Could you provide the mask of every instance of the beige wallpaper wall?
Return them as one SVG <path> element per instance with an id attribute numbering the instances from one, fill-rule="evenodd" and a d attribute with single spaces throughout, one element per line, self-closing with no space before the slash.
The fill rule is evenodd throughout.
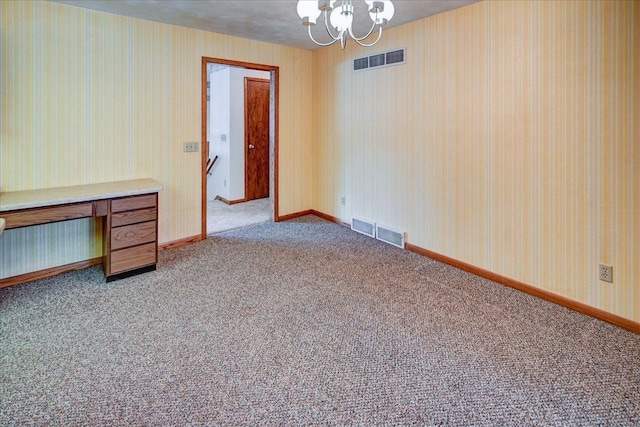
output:
<path id="1" fill-rule="evenodd" d="M 640 4 L 630 1 L 486 1 L 392 29 L 375 48 L 364 50 L 351 45 L 343 52 L 336 46 L 311 52 L 44 2 L 0 2 L 1 52 L 0 192 L 152 176 L 165 187 L 160 197 L 160 243 L 196 236 L 200 231 L 200 153 L 182 153 L 182 142 L 200 139 L 200 58 L 206 56 L 280 66 L 280 211 L 282 215 L 312 208 L 347 220 L 354 214 L 406 230 L 408 242 L 636 321 L 640 321 L 640 63 Z M 5 232 L 0 240 L 0 278 L 99 256 L 100 241 L 93 221 L 72 222 Z M 407 48 L 405 65 L 357 73 L 351 71 L 352 58 L 400 47 Z M 613 264 L 615 283 L 607 284 L 596 279 L 598 262 Z"/>
<path id="2" fill-rule="evenodd" d="M 0 192 L 150 177 L 163 184 L 159 210 L 159 238 L 160 244 L 199 235 L 201 222 L 200 153 L 184 153 L 181 148 L 184 141 L 199 141 L 201 137 L 201 58 L 204 56 L 280 66 L 280 121 L 279 125 L 280 197 L 279 213 L 283 215 L 311 208 L 311 149 L 305 138 L 311 125 L 310 84 L 312 53 L 307 51 L 109 14 L 44 1 L 1 1 L 0 5 L 1 33 L 1 87 Z M 100 256 L 99 234 L 91 221 L 75 221 L 67 223 L 7 231 L 0 237 L 0 278 L 12 276 Z"/>
<path id="3" fill-rule="evenodd" d="M 325 123 L 314 131 L 314 208 L 348 221 L 353 214 L 405 230 L 410 243 L 636 321 L 640 320 L 640 1 L 486 1 L 386 31 L 380 44 L 369 50 L 354 47 L 322 49 L 314 54 L 314 117 Z M 406 48 L 406 64 L 362 72 L 352 72 L 353 58 L 402 47 Z M 598 281 L 598 262 L 614 265 L 614 284 Z M 342 196 L 346 197 L 346 206 L 339 204 Z"/>

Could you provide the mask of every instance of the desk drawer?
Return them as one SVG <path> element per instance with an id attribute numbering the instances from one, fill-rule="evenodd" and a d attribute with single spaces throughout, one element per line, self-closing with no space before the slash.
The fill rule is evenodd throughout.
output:
<path id="1" fill-rule="evenodd" d="M 111 275 L 126 271 L 143 267 L 149 265 L 155 264 L 157 260 L 157 247 L 156 242 L 125 249 L 113 251 L 111 254 L 109 270 Z"/>
<path id="2" fill-rule="evenodd" d="M 93 212 L 93 206 L 91 202 L 80 203 L 31 209 L 13 211 L 0 214 L 6 220 L 5 228 L 7 229 L 44 224 L 82 218 L 91 217 Z"/>
<path id="3" fill-rule="evenodd" d="M 112 227 L 116 227 L 150 221 L 155 221 L 157 216 L 157 210 L 154 206 L 154 208 L 150 208 L 124 212 L 116 213 L 112 215 L 111 223 Z"/>
<path id="4" fill-rule="evenodd" d="M 111 233 L 111 250 L 115 250 L 143 244 L 156 241 L 156 221 L 150 221 L 144 223 L 129 225 L 120 227 L 112 228 Z"/>
<path id="5" fill-rule="evenodd" d="M 157 194 L 151 194 L 149 195 L 137 196 L 115 199 L 111 202 L 111 212 L 113 213 L 126 211 L 147 208 L 156 207 L 156 202 Z"/>

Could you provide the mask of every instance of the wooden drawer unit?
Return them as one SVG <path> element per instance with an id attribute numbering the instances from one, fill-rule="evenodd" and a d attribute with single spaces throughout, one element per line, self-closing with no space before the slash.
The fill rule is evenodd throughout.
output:
<path id="1" fill-rule="evenodd" d="M 109 281 L 144 272 L 155 270 L 157 261 L 157 238 L 158 192 L 162 190 L 162 186 L 151 178 L 140 179 L 19 191 L 6 192 L 0 191 L 0 233 L 7 230 L 88 218 L 94 218 L 102 225 L 103 257 L 104 270 Z M 11 286 L 70 271 L 95 265 L 97 260 L 94 258 L 63 265 L 17 275 L 0 280 L 0 288 Z M 95 230 L 90 227 L 91 236 Z"/>
<path id="2" fill-rule="evenodd" d="M 113 276 L 135 271 L 144 268 L 154 267 L 157 262 L 157 193 L 146 195 L 134 196 L 110 200 L 106 221 L 104 221 L 104 268 L 107 280 L 117 278 Z"/>

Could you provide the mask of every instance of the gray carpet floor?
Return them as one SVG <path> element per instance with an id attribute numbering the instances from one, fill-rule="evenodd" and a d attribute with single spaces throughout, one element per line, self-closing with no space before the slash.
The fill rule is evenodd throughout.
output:
<path id="1" fill-rule="evenodd" d="M 157 271 L 106 284 L 101 269 L 93 268 L 0 290 L 0 425 L 456 425 L 640 425 L 640 337 L 630 332 L 361 235 L 313 216 L 280 223 L 265 223 L 212 236 L 205 241 L 161 253 Z"/>

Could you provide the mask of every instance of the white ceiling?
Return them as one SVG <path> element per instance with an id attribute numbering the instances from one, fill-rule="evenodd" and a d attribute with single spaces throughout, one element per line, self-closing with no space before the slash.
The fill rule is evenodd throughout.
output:
<path id="1" fill-rule="evenodd" d="M 306 27 L 302 25 L 296 11 L 297 0 L 173 0 L 49 0 L 61 3 L 121 15 L 208 31 L 306 49 L 314 49 L 318 47 L 309 40 Z M 395 14 L 388 27 L 396 26 L 470 4 L 481 0 L 394 0 Z M 371 24 L 364 1 L 354 0 L 355 16 L 353 27 L 356 36 L 364 35 L 369 29 Z M 329 41 L 323 26 L 318 25 L 311 30 L 318 41 Z"/>

